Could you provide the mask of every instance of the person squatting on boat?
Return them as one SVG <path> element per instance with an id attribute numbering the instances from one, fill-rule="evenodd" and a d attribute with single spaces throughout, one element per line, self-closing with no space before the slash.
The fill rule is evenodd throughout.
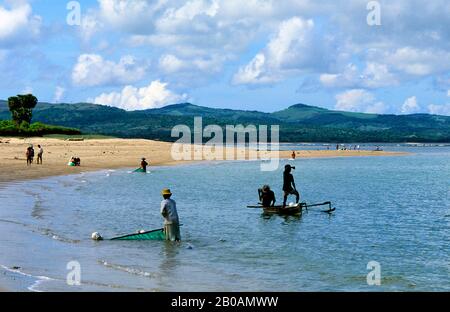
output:
<path id="1" fill-rule="evenodd" d="M 270 207 L 275 205 L 276 200 L 274 192 L 271 190 L 269 185 L 264 185 L 262 188 L 258 189 L 259 199 L 262 204 L 263 207 Z"/>
<path id="2" fill-rule="evenodd" d="M 285 165 L 285 170 L 283 174 L 283 187 L 284 195 L 283 208 L 287 207 L 286 206 L 287 199 L 289 195 L 295 195 L 296 197 L 296 203 L 298 204 L 300 199 L 300 195 L 296 188 L 294 178 L 291 173 L 292 169 L 296 169 L 290 165 Z"/>
<path id="3" fill-rule="evenodd" d="M 164 189 L 161 193 L 164 199 L 161 203 L 161 214 L 164 219 L 164 229 L 166 240 L 173 241 L 181 241 L 180 230 L 179 219 L 176 207 L 176 202 L 171 198 L 172 194 L 170 189 Z"/>

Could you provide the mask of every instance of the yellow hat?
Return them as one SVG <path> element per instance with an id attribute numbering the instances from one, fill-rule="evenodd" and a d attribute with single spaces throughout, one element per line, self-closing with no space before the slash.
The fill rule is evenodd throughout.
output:
<path id="1" fill-rule="evenodd" d="M 172 195 L 171 191 L 169 190 L 171 189 L 163 189 L 161 193 L 163 195 Z"/>

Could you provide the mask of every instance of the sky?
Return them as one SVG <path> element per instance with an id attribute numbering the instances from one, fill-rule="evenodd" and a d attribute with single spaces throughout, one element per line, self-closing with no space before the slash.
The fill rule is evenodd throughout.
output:
<path id="1" fill-rule="evenodd" d="M 384 0 L 376 1 L 354 0 L 331 1 L 311 0 L 153 0 L 93 0 L 71 1 L 35 0 L 0 0 L 0 100 L 17 94 L 32 93 L 42 102 L 63 103 L 88 102 L 134 110 L 154 108 L 176 103 L 189 102 L 202 106 L 271 112 L 281 110 L 298 103 L 354 112 L 405 114 L 420 113 L 450 115 L 450 2 L 446 0 Z"/>

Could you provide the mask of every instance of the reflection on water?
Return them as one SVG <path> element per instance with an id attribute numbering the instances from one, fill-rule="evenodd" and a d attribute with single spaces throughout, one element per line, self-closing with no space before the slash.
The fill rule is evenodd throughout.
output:
<path id="1" fill-rule="evenodd" d="M 297 291 L 334 290 L 339 291 L 404 290 L 450 290 L 448 263 L 450 259 L 448 251 L 450 203 L 448 181 L 450 177 L 449 147 L 410 150 L 418 153 L 403 157 L 316 159 L 299 159 L 291 161 L 297 168 L 294 175 L 303 200 L 309 203 L 332 201 L 337 210 L 332 216 L 319 209 L 310 209 L 299 215 L 289 216 L 265 215 L 262 210 L 245 208 L 257 200 L 257 189 L 264 183 L 269 183 L 279 199 L 282 195 L 282 168 L 274 172 L 260 172 L 259 162 L 230 162 L 171 167 L 152 168 L 152 174 L 135 175 L 122 170 L 18 183 L 0 188 L 0 264 L 6 267 L 19 266 L 28 277 L 45 276 L 52 280 L 35 286 L 40 290 L 113 291 Z M 179 244 L 167 242 L 91 242 L 90 234 L 99 231 L 106 238 L 141 230 L 161 228 L 162 220 L 159 210 L 161 188 L 171 186 L 181 219 L 183 243 Z M 66 263 L 75 260 L 81 263 L 84 284 L 75 289 L 66 285 Z M 368 261 L 378 261 L 382 267 L 382 285 L 378 288 L 369 287 L 366 283 Z"/>

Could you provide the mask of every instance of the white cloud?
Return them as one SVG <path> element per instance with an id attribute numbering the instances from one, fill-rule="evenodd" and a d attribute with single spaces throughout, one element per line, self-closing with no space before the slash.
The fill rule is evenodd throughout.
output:
<path id="1" fill-rule="evenodd" d="M 418 105 L 416 96 L 413 96 L 407 99 L 406 99 L 401 108 L 401 113 L 405 114 L 409 114 L 418 113 L 420 110 L 420 106 Z"/>
<path id="2" fill-rule="evenodd" d="M 238 84 L 265 84 L 274 82 L 282 79 L 290 74 L 308 71 L 314 63 L 316 55 L 312 50 L 317 51 L 315 45 L 313 34 L 314 22 L 311 20 L 305 20 L 299 17 L 294 17 L 284 21 L 280 25 L 276 36 L 272 38 L 264 50 L 256 55 L 247 65 L 240 68 L 233 78 L 233 83 Z"/>
<path id="3" fill-rule="evenodd" d="M 55 92 L 53 100 L 56 103 L 58 103 L 63 99 L 66 89 L 60 86 L 57 86 L 55 90 Z"/>
<path id="4" fill-rule="evenodd" d="M 365 90 L 361 89 L 353 89 L 340 93 L 336 95 L 336 100 L 335 109 L 342 111 L 358 112 L 373 113 L 385 113 L 387 109 L 386 105 L 382 102 L 376 100 L 375 96 L 371 93 Z"/>
<path id="5" fill-rule="evenodd" d="M 79 56 L 77 63 L 74 67 L 72 73 L 72 77 L 73 83 L 79 86 L 99 86 L 130 83 L 138 81 L 144 77 L 147 66 L 145 65 L 139 65 L 133 56 L 125 56 L 120 59 L 118 63 L 108 60 L 104 60 L 102 56 L 95 54 L 84 54 Z"/>
<path id="6" fill-rule="evenodd" d="M 156 21 L 156 26 L 159 31 L 165 33 L 176 33 L 183 32 L 187 29 L 198 32 L 209 32 L 213 26 L 209 23 L 209 18 L 213 18 L 217 15 L 219 7 L 219 2 L 215 0 L 211 1 L 197 0 L 192 0 L 187 2 L 179 8 L 170 8 L 166 10 L 161 18 Z M 198 22 L 193 23 L 194 18 Z"/>
<path id="7" fill-rule="evenodd" d="M 319 76 L 322 86 L 333 88 L 358 89 L 371 89 L 395 86 L 406 81 L 415 82 L 438 75 L 449 74 L 450 67 L 450 2 L 446 0 L 434 0 L 432 5 L 424 0 L 406 0 L 386 1 L 382 3 L 382 27 L 369 27 L 366 23 L 366 1 L 356 0 L 328 2 L 309 0 L 154 0 L 98 0 L 83 8 L 81 31 L 83 35 L 83 53 L 100 53 L 100 49 L 106 49 L 105 42 L 109 41 L 108 51 L 127 53 L 138 45 L 139 53 L 158 63 L 153 77 L 160 77 L 179 86 L 179 80 L 194 85 L 193 81 L 200 80 L 206 84 L 213 82 L 213 75 L 219 79 L 228 78 L 229 70 L 236 68 L 231 81 L 236 84 L 261 85 L 275 83 L 291 77 L 314 80 L 316 84 Z M 5 45 L 10 48 L 13 42 L 28 42 L 44 30 L 41 19 L 31 9 L 32 0 L 4 0 L 0 5 L 0 49 Z M 124 85 L 135 84 L 146 75 L 142 65 L 120 65 L 121 60 L 102 60 L 97 64 L 81 64 L 73 74 L 73 83 L 81 86 Z M 257 47 L 257 51 L 248 58 L 243 56 Z M 49 24 L 47 29 L 58 29 L 55 24 Z M 446 85 L 438 91 L 448 90 Z M 32 73 L 33 69 L 20 72 Z M 230 66 L 223 70 L 228 61 Z"/>
<path id="8" fill-rule="evenodd" d="M 351 88 L 375 88 L 391 86 L 398 84 L 397 78 L 391 73 L 386 65 L 373 62 L 368 62 L 364 70 L 361 72 L 356 65 L 350 63 L 343 69 L 341 73 L 335 74 L 321 74 L 319 78 L 322 85 L 326 87 Z"/>
<path id="9" fill-rule="evenodd" d="M 187 94 L 178 94 L 172 91 L 167 88 L 168 84 L 156 80 L 146 87 L 138 88 L 130 85 L 123 88 L 121 92 L 104 93 L 93 99 L 88 99 L 88 102 L 92 102 L 98 104 L 116 107 L 131 111 L 134 110 L 141 110 L 162 107 L 169 104 L 175 104 L 188 99 Z"/>
<path id="10" fill-rule="evenodd" d="M 450 97 L 450 90 L 447 91 L 447 96 Z"/>
<path id="11" fill-rule="evenodd" d="M 240 68 L 233 78 L 233 83 L 236 84 L 258 84 L 256 83 L 262 84 L 271 83 L 275 82 L 281 78 L 273 76 L 267 75 L 266 66 L 266 59 L 265 54 L 259 53 L 245 66 Z"/>
<path id="12" fill-rule="evenodd" d="M 95 13 L 89 12 L 85 14 L 84 14 L 81 21 L 80 30 L 81 36 L 84 41 L 87 42 L 100 30 L 103 26 L 101 22 L 95 15 Z"/>
<path id="13" fill-rule="evenodd" d="M 436 74 L 445 73 L 450 69 L 450 52 L 428 47 L 421 49 L 410 47 L 401 47 L 393 50 L 384 48 L 374 49 L 370 49 L 363 56 L 366 60 L 366 64 L 364 70 L 360 70 L 357 66 L 352 63 L 348 64 L 336 73 L 329 73 L 321 74 L 319 78 L 322 86 L 333 88 L 361 88 L 374 89 L 382 87 L 390 87 L 398 85 L 402 81 L 409 81 Z"/>
<path id="14" fill-rule="evenodd" d="M 219 72 L 229 60 L 236 61 L 243 51 L 269 34 L 275 34 L 264 49 L 255 54 L 254 58 L 241 65 L 232 80 L 236 84 L 270 84 L 298 74 L 322 74 L 320 81 L 327 87 L 354 88 L 375 88 L 392 86 L 407 80 L 421 79 L 426 76 L 444 72 L 449 69 L 450 27 L 450 3 L 445 0 L 435 0 L 432 5 L 421 0 L 401 0 L 382 3 L 382 27 L 367 27 L 365 16 L 368 12 L 360 0 L 339 1 L 327 3 L 310 0 L 248 0 L 244 2 L 237 0 L 160 0 L 156 1 L 140 0 L 98 0 L 99 6 L 86 18 L 85 27 L 86 37 L 91 37 L 94 32 L 115 33 L 122 43 L 134 46 L 149 46 L 149 51 L 158 51 L 160 59 L 160 68 L 166 74 L 190 71 L 198 76 Z M 219 71 L 205 70 L 193 65 L 195 60 L 209 61 L 211 57 Z M 355 73 L 345 72 L 352 63 L 363 64 Z M 341 55 L 351 56 L 341 63 Z M 303 22 L 303 28 L 298 26 L 297 19 Z M 307 28 L 310 20 L 312 24 L 312 29 Z M 177 57 L 171 59 L 165 56 Z"/>
<path id="15" fill-rule="evenodd" d="M 347 87 L 357 85 L 359 80 L 362 78 L 358 71 L 358 69 L 356 65 L 350 63 L 343 69 L 342 73 L 336 74 L 332 74 L 328 73 L 320 75 L 319 79 L 323 86 L 328 87 Z"/>
<path id="16" fill-rule="evenodd" d="M 448 104 L 437 105 L 435 104 L 431 104 L 427 107 L 430 114 L 432 114 L 450 116 L 450 103 L 446 103 Z"/>
<path id="17" fill-rule="evenodd" d="M 375 88 L 396 85 L 398 82 L 396 78 L 389 70 L 387 65 L 373 62 L 368 62 L 362 76 L 363 85 L 369 88 Z"/>
<path id="18" fill-rule="evenodd" d="M 2 45 L 9 46 L 25 42 L 31 39 L 35 39 L 40 33 L 41 21 L 41 17 L 37 15 L 33 15 L 31 5 L 30 5 L 24 1 L 13 2 L 7 1 L 11 3 L 11 8 L 9 9 L 0 5 L 0 46 Z"/>
<path id="19" fill-rule="evenodd" d="M 382 57 L 389 65 L 406 74 L 417 76 L 425 76 L 445 72 L 450 69 L 450 52 L 434 48 L 419 49 L 411 47 L 402 47 L 393 52 L 385 53 Z"/>
<path id="20" fill-rule="evenodd" d="M 151 22 L 156 12 L 165 5 L 164 4 L 169 1 L 163 0 L 154 1 L 142 0 L 98 0 L 99 4 L 99 12 L 101 20 L 103 21 L 113 28 L 136 33 L 141 33 L 151 31 L 152 27 L 148 28 L 153 24 Z"/>
<path id="21" fill-rule="evenodd" d="M 194 77 L 198 72 L 207 73 L 216 73 L 220 71 L 222 67 L 222 64 L 226 56 L 212 55 L 208 57 L 203 57 L 188 59 L 181 59 L 175 55 L 169 54 L 165 54 L 160 57 L 158 67 L 163 73 L 170 74 L 178 73 L 182 72 L 186 74 L 189 73 L 191 74 L 194 73 Z M 182 76 L 185 78 L 185 75 Z"/>
<path id="22" fill-rule="evenodd" d="M 167 73 L 174 73 L 179 71 L 185 68 L 186 64 L 181 60 L 177 57 L 171 54 L 166 54 L 162 56 L 161 57 L 159 61 L 159 66 L 161 70 Z"/>

